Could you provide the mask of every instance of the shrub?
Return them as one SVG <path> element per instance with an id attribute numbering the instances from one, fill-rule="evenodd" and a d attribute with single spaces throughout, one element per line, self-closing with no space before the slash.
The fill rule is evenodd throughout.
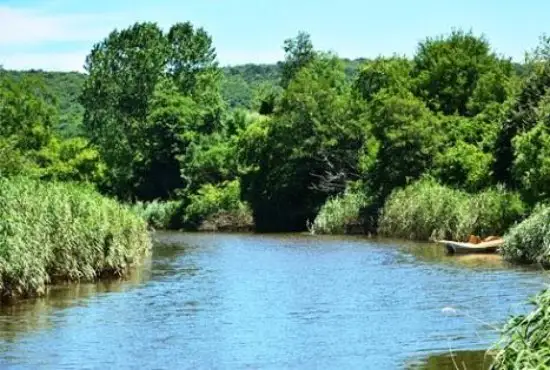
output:
<path id="1" fill-rule="evenodd" d="M 518 225 L 512 228 L 504 237 L 505 243 L 501 250 L 503 255 L 507 260 L 521 262 L 536 263 L 540 263 L 544 265 L 550 265 L 550 206 L 538 206 L 528 218 Z"/>
<path id="2" fill-rule="evenodd" d="M 228 229 L 237 229 L 248 228 L 252 226 L 252 213 L 248 205 L 240 200 L 240 184 L 239 180 L 234 180 L 216 185 L 208 184 L 204 185 L 194 194 L 189 197 L 189 205 L 185 208 L 184 217 L 185 224 L 189 227 L 197 229 L 209 230 Z"/>
<path id="3" fill-rule="evenodd" d="M 393 192 L 384 205 L 379 222 L 379 232 L 383 235 L 421 240 L 450 238 L 456 240 L 463 240 L 472 234 L 483 236 L 496 235 L 502 235 L 510 225 L 522 218 L 525 212 L 525 207 L 520 198 L 516 193 L 509 192 L 500 187 L 475 194 L 471 194 L 443 186 L 431 179 L 424 179 L 410 185 L 403 189 L 399 189 Z"/>
<path id="4" fill-rule="evenodd" d="M 155 200 L 151 202 L 137 202 L 132 206 L 132 210 L 143 219 L 146 221 L 149 226 L 155 229 L 170 229 L 177 228 L 180 224 L 178 217 L 182 203 L 179 201 L 164 201 L 164 202 Z"/>
<path id="5" fill-rule="evenodd" d="M 508 369 L 545 369 L 550 367 L 550 338 L 548 334 L 550 331 L 550 290 L 545 290 L 535 297 L 532 302 L 535 306 L 534 310 L 526 315 L 519 315 L 512 318 L 507 324 L 504 329 L 500 342 L 495 345 L 496 353 L 492 367 L 493 370 Z"/>
<path id="6" fill-rule="evenodd" d="M 48 183 L 21 178 L 4 179 L 0 179 L 0 293 L 4 297 L 14 297 L 32 295 L 39 295 L 45 292 L 47 284 L 58 280 L 89 281 L 105 275 L 122 276 L 126 274 L 130 266 L 139 262 L 150 249 L 150 239 L 144 222 L 126 207 L 100 195 L 88 186 L 54 182 Z"/>
<path id="7" fill-rule="evenodd" d="M 341 234 L 349 232 L 355 226 L 362 225 L 361 210 L 368 205 L 368 197 L 359 191 L 346 190 L 344 194 L 329 198 L 320 210 L 313 223 L 310 228 L 310 231 L 315 234 Z"/>

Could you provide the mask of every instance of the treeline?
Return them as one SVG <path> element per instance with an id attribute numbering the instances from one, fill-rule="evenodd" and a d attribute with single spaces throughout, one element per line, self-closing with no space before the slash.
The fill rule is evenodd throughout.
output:
<path id="1" fill-rule="evenodd" d="M 188 23 L 177 23 L 164 33 L 155 23 L 137 23 L 126 29 L 116 30 L 96 44 L 86 59 L 86 79 L 77 74 L 60 75 L 2 72 L 1 93 L 11 109 L 2 109 L 1 170 L 4 175 L 25 174 L 39 178 L 90 182 L 103 193 L 131 203 L 140 202 L 144 214 L 161 208 L 164 201 L 170 201 L 170 227 L 200 228 L 207 220 L 214 225 L 216 216 L 249 227 L 252 214 L 256 231 L 297 231 L 309 226 L 322 233 L 324 224 L 335 230 L 346 230 L 348 225 L 378 232 L 380 218 L 388 199 L 398 199 L 397 191 L 420 180 L 453 190 L 457 200 L 479 193 L 494 194 L 496 208 L 513 212 L 501 216 L 512 223 L 528 215 L 530 209 L 548 198 L 550 178 L 547 93 L 550 80 L 547 38 L 521 66 L 493 52 L 487 39 L 461 31 L 422 40 L 412 58 L 397 55 L 353 62 L 315 48 L 308 34 L 302 33 L 284 42 L 285 59 L 276 65 L 247 65 L 221 69 L 209 33 Z M 443 221 L 448 227 L 439 232 L 457 236 L 470 231 L 465 227 L 457 234 L 459 216 Z M 390 218 L 384 219 L 385 230 L 392 230 Z M 416 236 L 403 229 L 401 235 Z M 430 193 L 429 186 L 416 186 Z M 432 212 L 426 205 L 424 215 Z"/>
<path id="2" fill-rule="evenodd" d="M 59 114 L 59 119 L 56 129 L 63 137 L 71 137 L 83 135 L 82 124 L 84 109 L 80 103 L 79 98 L 87 75 L 79 72 L 49 72 L 40 70 L 18 71 L 9 70 L 2 72 L 16 80 L 33 76 L 43 81 L 44 86 L 55 99 L 55 104 Z M 281 63 L 274 64 L 249 64 L 221 67 L 222 76 L 220 84 L 222 97 L 229 108 L 236 108 L 252 110 L 258 110 L 263 95 L 271 89 L 277 89 L 279 84 Z M 342 59 L 349 79 L 355 78 L 361 65 L 366 59 Z"/>

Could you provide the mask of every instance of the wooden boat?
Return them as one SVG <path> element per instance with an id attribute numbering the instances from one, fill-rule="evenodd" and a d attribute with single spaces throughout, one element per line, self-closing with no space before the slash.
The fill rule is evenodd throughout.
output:
<path id="1" fill-rule="evenodd" d="M 436 242 L 440 244 L 444 244 L 449 254 L 457 254 L 480 253 L 496 253 L 499 247 L 504 243 L 504 239 L 498 239 L 476 244 L 464 242 L 449 241 L 445 240 L 438 241 Z"/>

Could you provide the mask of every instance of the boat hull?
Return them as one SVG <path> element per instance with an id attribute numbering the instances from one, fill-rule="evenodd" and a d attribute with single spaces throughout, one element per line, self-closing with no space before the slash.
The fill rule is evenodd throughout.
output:
<path id="1" fill-rule="evenodd" d="M 483 253 L 487 254 L 492 253 L 497 253 L 499 248 L 503 244 L 503 240 L 497 240 L 493 241 L 476 244 L 456 242 L 452 241 L 440 241 L 439 243 L 444 245 L 446 249 L 449 254 L 462 254 Z"/>

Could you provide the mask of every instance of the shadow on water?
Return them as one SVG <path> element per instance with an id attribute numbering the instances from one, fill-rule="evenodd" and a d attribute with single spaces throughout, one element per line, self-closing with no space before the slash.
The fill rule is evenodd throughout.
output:
<path id="1" fill-rule="evenodd" d="M 489 370 L 493 358 L 484 351 L 458 351 L 460 352 L 435 354 L 410 364 L 405 367 L 409 370 Z"/>

